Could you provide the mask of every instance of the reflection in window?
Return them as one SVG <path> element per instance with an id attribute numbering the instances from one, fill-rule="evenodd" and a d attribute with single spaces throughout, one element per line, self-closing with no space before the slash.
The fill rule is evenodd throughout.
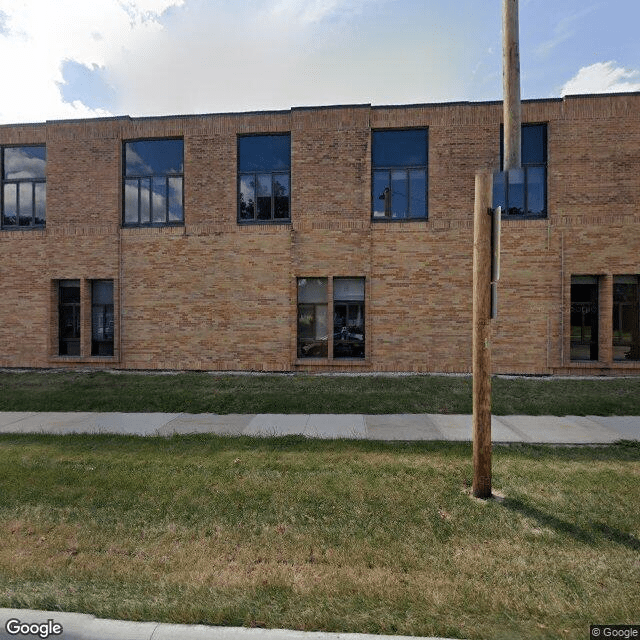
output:
<path id="1" fill-rule="evenodd" d="M 2 182 L 2 190 L 0 194 L 2 201 L 2 216 L 1 225 L 3 229 L 21 229 L 39 227 L 44 227 L 46 219 L 46 149 L 44 145 L 38 146 L 3 147 L 0 154 Z"/>
<path id="2" fill-rule="evenodd" d="M 640 361 L 640 276 L 615 276 L 613 284 L 613 352 L 614 360 L 622 361 L 627 360 Z"/>
<path id="3" fill-rule="evenodd" d="M 58 300 L 59 312 L 58 316 L 59 340 L 59 355 L 80 355 L 80 284 L 79 280 L 60 280 L 58 287 Z"/>
<path id="4" fill-rule="evenodd" d="M 290 221 L 290 135 L 272 135 L 246 136 L 238 138 L 238 216 L 240 222 Z"/>
<path id="5" fill-rule="evenodd" d="M 297 354 L 299 358 L 316 357 L 328 357 L 327 308 L 327 278 L 298 278 L 298 341 Z"/>
<path id="6" fill-rule="evenodd" d="M 547 147 L 546 124 L 538 125 L 523 125 L 521 139 L 522 151 L 521 155 L 522 165 L 520 169 L 514 169 L 494 176 L 494 207 L 501 206 L 505 216 L 538 217 L 546 217 Z M 503 154 L 503 130 L 501 130 L 501 157 Z"/>
<path id="7" fill-rule="evenodd" d="M 570 356 L 571 360 L 593 361 L 598 360 L 598 341 L 599 337 L 598 326 L 599 311 L 598 306 L 598 278 L 594 276 L 572 276 L 571 281 L 571 341 Z"/>
<path id="8" fill-rule="evenodd" d="M 372 163 L 373 167 L 372 188 L 372 214 L 374 219 L 390 219 L 427 218 L 427 192 L 428 134 L 427 129 L 413 129 L 411 130 L 377 131 L 372 132 Z"/>
<path id="9" fill-rule="evenodd" d="M 114 325 L 113 280 L 94 280 L 92 284 L 92 355 L 105 356 L 112 356 L 114 352 Z"/>
<path id="10" fill-rule="evenodd" d="M 125 178 L 124 183 L 124 224 L 130 226 L 153 226 L 179 224 L 184 223 L 183 204 L 183 140 L 163 139 L 161 140 L 146 140 L 124 143 Z"/>
<path id="11" fill-rule="evenodd" d="M 333 354 L 335 358 L 365 358 L 365 329 L 364 325 L 365 311 L 365 293 L 364 278 L 334 278 L 333 283 L 334 302 L 333 309 Z"/>

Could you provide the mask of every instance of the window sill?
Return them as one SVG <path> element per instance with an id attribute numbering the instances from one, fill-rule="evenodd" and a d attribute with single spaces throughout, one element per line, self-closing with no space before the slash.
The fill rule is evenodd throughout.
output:
<path id="1" fill-rule="evenodd" d="M 266 225 L 287 225 L 291 224 L 291 217 L 286 219 L 268 220 L 242 220 L 238 219 L 236 223 L 240 226 L 252 226 L 259 225 L 257 226 Z"/>
<path id="2" fill-rule="evenodd" d="M 122 229 L 146 229 L 169 228 L 181 228 L 185 226 L 184 220 L 180 222 L 166 223 L 135 224 L 122 224 Z"/>
<path id="3" fill-rule="evenodd" d="M 613 360 L 609 362 L 600 360 L 570 360 L 568 364 L 565 366 L 577 369 L 601 369 L 605 370 L 609 369 L 622 370 L 631 370 L 635 371 L 640 369 L 640 360 L 628 361 Z"/>
<path id="4" fill-rule="evenodd" d="M 524 214 L 509 214 L 503 213 L 501 219 L 502 222 L 513 220 L 547 220 L 549 215 L 545 212 L 545 213 L 540 215 Z"/>
<path id="5" fill-rule="evenodd" d="M 359 366 L 370 366 L 370 361 L 366 358 L 335 358 L 331 359 L 327 358 L 297 358 L 294 362 L 294 366 L 334 366 L 338 365 Z"/>
<path id="6" fill-rule="evenodd" d="M 376 217 L 372 216 L 371 219 L 372 222 L 381 223 L 391 223 L 414 222 L 426 222 L 429 220 L 428 216 L 421 217 L 405 218 L 398 218 Z"/>
<path id="7" fill-rule="evenodd" d="M 54 355 L 49 357 L 49 361 L 52 363 L 73 363 L 94 364 L 98 364 L 102 363 L 107 364 L 113 364 L 121 362 L 119 356 L 92 356 Z"/>

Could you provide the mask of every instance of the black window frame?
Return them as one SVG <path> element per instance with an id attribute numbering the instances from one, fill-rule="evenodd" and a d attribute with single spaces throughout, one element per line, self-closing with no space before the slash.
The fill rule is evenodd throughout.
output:
<path id="1" fill-rule="evenodd" d="M 297 311 L 296 334 L 296 350 L 298 359 L 328 358 L 329 324 L 329 277 L 298 277 L 296 281 L 296 301 Z M 302 286 L 308 282 L 316 284 L 320 289 L 324 289 L 324 298 L 305 299 L 301 300 Z M 324 321 L 325 336 L 317 336 L 317 328 L 322 326 L 321 317 Z M 309 333 L 310 328 L 313 332 Z"/>
<path id="2" fill-rule="evenodd" d="M 0 146 L 0 229 L 5 230 L 17 230 L 42 229 L 46 227 L 46 186 L 47 182 L 46 175 L 47 151 L 46 144 L 36 143 L 38 144 L 26 144 L 4 145 Z M 44 150 L 45 174 L 44 178 L 25 178 L 5 179 L 5 153 L 7 149 L 21 149 L 23 148 L 39 148 Z M 16 224 L 5 224 L 5 185 L 16 185 Z M 31 220 L 29 224 L 21 224 L 20 208 L 21 186 L 31 184 Z M 44 221 L 40 223 L 36 221 L 36 207 L 37 199 L 36 197 L 37 185 L 44 185 Z"/>
<path id="3" fill-rule="evenodd" d="M 333 360 L 356 359 L 366 359 L 366 277 L 339 277 L 334 276 L 332 280 L 333 300 L 331 326 L 333 338 Z M 349 295 L 342 297 L 337 292 L 336 282 L 341 280 L 360 281 L 362 286 L 362 298 Z M 350 311 L 357 310 L 361 320 L 360 324 L 350 324 L 351 316 Z M 344 324 L 338 326 L 338 307 L 345 307 Z"/>
<path id="4" fill-rule="evenodd" d="M 600 304 L 601 284 L 599 275 L 571 275 L 570 304 L 570 362 L 599 362 Z M 579 333 L 574 333 L 575 329 L 579 329 Z"/>
<path id="5" fill-rule="evenodd" d="M 296 299 L 297 313 L 296 336 L 296 357 L 299 362 L 317 361 L 323 364 L 345 362 L 365 362 L 367 358 L 365 333 L 367 304 L 367 292 L 366 276 L 317 276 L 311 277 L 297 276 L 296 281 Z M 358 281 L 362 288 L 362 292 L 352 290 L 339 294 L 336 285 L 337 281 Z M 360 322 L 350 323 L 349 310 L 356 310 Z M 344 306 L 344 323 L 339 323 L 336 309 Z M 312 284 L 308 294 L 304 295 L 301 286 Z M 321 294 L 314 297 L 314 293 Z"/>
<path id="6" fill-rule="evenodd" d="M 504 172 L 504 125 L 500 125 L 500 166 L 503 171 L 498 178 L 504 181 L 504 185 L 497 183 L 494 175 L 494 207 L 503 206 L 502 219 L 546 219 L 548 214 L 548 123 L 540 123 L 521 123 L 521 147 L 523 151 L 522 155 L 524 158 L 525 134 L 525 129 L 542 128 L 543 133 L 542 144 L 543 162 L 527 162 L 523 160 L 520 169 Z M 529 207 L 529 180 L 531 169 L 539 169 L 543 169 L 543 187 L 544 191 L 542 212 L 532 213 Z M 522 172 L 523 196 L 523 212 L 513 213 L 514 207 L 509 208 L 509 199 L 510 185 L 516 178 L 518 172 Z"/>
<path id="7" fill-rule="evenodd" d="M 613 343 L 613 362 L 640 362 L 640 275 L 631 274 L 629 275 L 613 275 L 613 298 L 612 303 L 613 316 L 612 321 Z M 624 292 L 620 287 L 629 288 L 629 292 Z M 625 336 L 625 328 L 629 335 Z M 616 354 L 622 352 L 621 357 Z"/>
<path id="8" fill-rule="evenodd" d="M 180 136 L 169 136 L 165 137 L 143 138 L 130 139 L 122 141 L 122 228 L 159 227 L 179 227 L 185 225 L 184 196 L 184 138 Z M 148 173 L 139 173 L 127 174 L 127 168 L 126 155 L 127 145 L 142 142 L 148 143 L 178 141 L 182 143 L 182 159 L 181 163 L 182 171 L 164 172 L 160 174 Z M 154 179 L 164 178 L 165 184 L 165 196 L 164 219 L 160 221 L 154 220 L 153 189 L 149 188 L 149 221 L 142 221 L 142 205 L 144 188 L 142 184 L 142 180 L 149 180 L 152 184 Z M 177 220 L 170 219 L 170 200 L 169 196 L 170 188 L 170 180 L 177 180 L 181 181 L 180 207 L 181 219 Z M 128 180 L 130 182 L 137 181 L 138 202 L 137 207 L 137 222 L 127 221 L 127 197 L 126 193 Z"/>
<path id="9" fill-rule="evenodd" d="M 114 335 L 115 327 L 114 304 L 114 283 L 113 279 L 96 279 L 90 281 L 91 289 L 91 355 L 111 357 L 114 355 Z M 110 286 L 110 302 L 97 300 L 98 287 L 105 284 Z M 97 318 L 101 321 L 96 322 Z"/>
<path id="10" fill-rule="evenodd" d="M 387 129 L 372 129 L 371 134 L 371 220 L 377 222 L 425 221 L 429 219 L 429 127 L 424 126 L 420 127 L 410 127 Z M 425 132 L 425 164 L 420 164 L 407 162 L 400 164 L 376 164 L 375 157 L 376 138 L 377 134 L 403 133 L 408 131 L 413 132 Z M 404 171 L 407 175 L 407 215 L 400 217 L 393 217 L 393 206 L 392 173 L 394 172 Z M 411 200 L 411 182 L 409 174 L 412 171 L 424 171 L 424 215 L 412 216 L 410 204 Z M 376 173 L 382 173 L 388 172 L 387 186 L 382 193 L 377 193 L 376 182 Z M 375 214 L 377 200 L 384 200 L 385 204 L 384 208 L 385 214 L 381 216 Z"/>
<path id="11" fill-rule="evenodd" d="M 279 132 L 275 133 L 257 133 L 237 135 L 237 223 L 241 225 L 268 224 L 290 224 L 292 219 L 291 204 L 292 197 L 291 178 L 291 132 Z M 258 169 L 249 171 L 241 169 L 242 160 L 241 155 L 241 141 L 250 138 L 277 138 L 288 138 L 288 168 Z M 258 190 L 259 176 L 270 176 L 270 218 L 259 218 Z M 276 216 L 277 208 L 276 183 L 277 176 L 287 176 L 288 183 L 287 208 L 288 216 Z M 249 177 L 253 178 L 254 197 L 253 202 L 253 217 L 248 217 L 243 213 L 242 180 Z"/>
<path id="12" fill-rule="evenodd" d="M 81 329 L 82 325 L 81 306 L 81 280 L 75 279 L 57 280 L 58 302 L 58 355 L 63 356 L 80 356 L 82 347 L 81 344 Z M 65 294 L 65 290 L 74 290 L 74 295 L 70 296 Z"/>

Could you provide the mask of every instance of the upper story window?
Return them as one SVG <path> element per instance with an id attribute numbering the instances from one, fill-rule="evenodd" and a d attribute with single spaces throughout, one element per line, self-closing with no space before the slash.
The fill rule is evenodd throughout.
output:
<path id="1" fill-rule="evenodd" d="M 522 164 L 521 168 L 494 176 L 494 207 L 502 206 L 505 216 L 515 216 L 531 218 L 547 217 L 547 128 L 545 124 L 524 124 L 521 131 L 521 154 Z M 501 128 L 501 166 L 503 162 L 504 134 Z"/>
<path id="2" fill-rule="evenodd" d="M 254 222 L 287 222 L 291 220 L 290 205 L 290 169 L 291 159 L 289 134 L 245 136 L 238 138 L 238 221 L 243 223 Z"/>
<path id="3" fill-rule="evenodd" d="M 0 157 L 2 181 L 2 188 L 0 195 L 2 202 L 2 229 L 20 229 L 44 227 L 46 219 L 46 148 L 43 144 L 36 146 L 24 146 L 4 147 L 0 149 Z"/>
<path id="4" fill-rule="evenodd" d="M 372 216 L 374 220 L 407 219 L 427 219 L 428 169 L 428 129 L 410 129 L 408 130 L 389 130 L 372 132 Z"/>
<path id="5" fill-rule="evenodd" d="M 183 198 L 183 176 L 184 156 L 182 139 L 160 139 L 133 141 L 124 143 L 124 183 L 123 192 L 124 226 L 152 226 L 184 224 Z"/>

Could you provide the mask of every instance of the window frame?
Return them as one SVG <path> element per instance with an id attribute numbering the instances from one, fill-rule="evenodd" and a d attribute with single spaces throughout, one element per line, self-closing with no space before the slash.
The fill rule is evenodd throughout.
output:
<path id="1" fill-rule="evenodd" d="M 367 276 L 296 276 L 296 361 L 297 365 L 316 364 L 338 364 L 342 363 L 357 364 L 365 364 L 368 358 L 366 334 L 367 286 Z M 346 341 L 340 340 L 336 335 L 336 326 L 335 311 L 336 305 L 359 306 L 362 310 L 362 339 L 361 354 L 355 354 L 336 355 L 335 350 L 336 341 L 343 343 L 353 350 L 352 342 L 357 341 L 357 336 L 348 335 Z M 321 338 L 301 337 L 300 324 L 302 307 L 313 308 L 306 310 L 308 315 L 312 315 L 313 321 L 322 314 L 316 313 L 320 306 L 324 311 L 324 328 L 327 335 Z M 300 300 L 300 284 L 301 280 L 316 280 L 325 282 L 324 294 L 326 299 L 319 301 Z M 362 282 L 363 296 L 362 300 L 354 298 L 336 298 L 335 282 L 339 280 L 358 280 Z M 310 343 L 315 343 L 308 349 L 314 351 L 309 355 L 303 355 L 302 351 L 304 347 L 305 340 Z"/>
<path id="2" fill-rule="evenodd" d="M 636 363 L 640 362 L 640 275 L 633 274 L 623 275 L 613 275 L 612 306 L 612 336 L 613 358 L 614 363 L 620 363 L 625 362 Z M 630 300 L 616 298 L 617 288 L 621 285 L 628 285 L 636 288 Z M 630 335 L 629 339 L 623 339 L 623 329 L 625 315 L 629 316 L 631 320 Z M 627 349 L 623 357 L 616 357 L 616 350 L 620 350 Z M 625 313 L 625 307 L 629 309 Z"/>
<path id="3" fill-rule="evenodd" d="M 32 144 L 18 144 L 0 145 L 0 229 L 10 231 L 36 229 L 44 229 L 46 226 L 46 193 L 47 179 L 46 175 L 47 167 L 47 147 L 45 143 L 36 143 Z M 5 179 L 5 153 L 7 149 L 21 149 L 23 148 L 39 148 L 44 150 L 45 174 L 43 178 L 29 178 Z M 5 187 L 8 185 L 15 185 L 16 193 L 16 223 L 13 225 L 5 224 Z M 21 185 L 28 185 L 31 184 L 31 222 L 27 225 L 20 224 L 20 201 Z M 37 185 L 44 185 L 44 221 L 41 223 L 36 222 L 37 198 Z"/>
<path id="4" fill-rule="evenodd" d="M 601 325 L 600 312 L 601 308 L 600 299 L 602 288 L 601 278 L 597 275 L 576 275 L 571 275 L 570 290 L 570 321 L 569 325 L 570 337 L 570 362 L 597 363 L 600 359 L 600 352 L 599 345 Z M 590 300 L 574 300 L 573 287 L 591 287 Z M 573 329 L 578 326 L 573 320 L 574 314 L 580 314 L 580 334 L 579 339 L 574 338 Z M 585 336 L 587 326 L 589 330 L 588 340 Z M 584 323 L 587 318 L 591 319 L 591 324 Z M 587 347 L 589 351 L 589 357 L 586 356 Z M 579 356 L 580 352 L 584 352 L 585 356 Z"/>
<path id="5" fill-rule="evenodd" d="M 392 222 L 425 221 L 429 220 L 429 127 L 425 126 L 409 127 L 371 130 L 371 220 L 375 222 Z M 374 160 L 376 142 L 374 137 L 379 133 L 399 133 L 408 131 L 425 133 L 425 164 L 414 164 L 410 163 L 396 164 L 386 164 L 376 165 Z M 406 215 L 402 217 L 393 217 L 393 182 L 392 173 L 401 171 L 406 174 L 407 194 L 407 204 Z M 411 216 L 411 179 L 409 174 L 413 171 L 424 172 L 424 215 L 416 216 Z M 376 192 L 376 173 L 380 174 L 384 172 L 388 173 L 387 186 L 382 195 Z M 379 216 L 375 216 L 375 204 L 378 199 L 383 199 L 384 194 L 391 199 L 385 200 L 385 215 Z M 386 215 L 387 208 L 391 215 Z"/>
<path id="6" fill-rule="evenodd" d="M 502 198 L 494 187 L 494 206 L 498 206 L 501 200 L 506 204 L 503 208 L 502 219 L 526 219 L 531 220 L 548 218 L 548 122 L 521 123 L 521 148 L 525 147 L 523 139 L 525 129 L 539 127 L 543 128 L 543 150 L 544 162 L 521 162 L 521 168 L 512 171 L 522 171 L 523 185 L 523 213 L 509 213 L 509 200 L 510 172 L 504 172 L 504 125 L 500 124 L 500 165 L 505 181 Z M 543 169 L 543 177 L 544 201 L 541 213 L 531 213 L 529 207 L 529 179 L 530 169 L 539 169 Z"/>
<path id="7" fill-rule="evenodd" d="M 82 283 L 80 279 L 62 279 L 57 281 L 57 300 L 58 346 L 57 355 L 63 357 L 77 357 L 81 356 L 82 350 Z M 62 293 L 64 289 L 77 289 L 77 300 L 69 301 L 63 299 Z M 72 327 L 72 336 L 63 335 L 63 318 L 71 317 Z M 74 347 L 71 352 L 69 347 Z"/>
<path id="8" fill-rule="evenodd" d="M 113 357 L 115 345 L 115 316 L 114 293 L 115 287 L 113 279 L 95 279 L 90 281 L 91 304 L 91 357 Z M 101 309 L 103 333 L 107 337 L 107 328 L 110 320 L 111 328 L 110 339 L 105 338 L 101 340 L 96 338 L 96 327 L 95 322 L 97 309 Z M 101 284 L 110 284 L 111 290 L 111 302 L 96 302 L 97 285 Z M 104 350 L 106 344 L 107 353 L 99 353 Z"/>
<path id="9" fill-rule="evenodd" d="M 333 298 L 331 322 L 331 332 L 333 343 L 332 356 L 334 360 L 363 360 L 366 356 L 366 277 L 339 277 L 333 276 L 332 281 L 332 290 Z M 362 300 L 353 296 L 339 297 L 335 283 L 340 280 L 362 280 Z M 362 344 L 358 344 L 360 340 L 357 333 L 350 331 L 349 323 L 350 317 L 350 309 L 360 308 L 362 317 L 361 326 L 356 327 L 362 331 Z M 345 326 L 340 328 L 340 338 L 336 329 L 336 310 L 338 306 L 345 306 Z M 344 355 L 335 355 L 338 346 L 351 352 Z"/>
<path id="10" fill-rule="evenodd" d="M 237 187 L 236 191 L 237 199 L 237 224 L 242 225 L 265 224 L 290 224 L 292 219 L 291 204 L 292 199 L 291 176 L 291 132 L 277 132 L 275 133 L 261 133 L 241 134 L 237 135 L 236 148 L 237 153 L 236 161 Z M 277 137 L 288 137 L 288 166 L 286 170 L 280 169 L 245 171 L 241 171 L 241 140 L 249 138 L 274 138 Z M 258 176 L 270 176 L 270 218 L 259 218 L 257 190 L 259 182 Z M 288 180 L 288 217 L 276 217 L 276 177 L 286 175 Z M 254 213 L 252 218 L 242 217 L 242 180 L 248 177 L 253 177 L 254 207 Z"/>
<path id="11" fill-rule="evenodd" d="M 141 138 L 122 140 L 122 228 L 180 227 L 185 225 L 184 196 L 184 162 L 185 158 L 184 137 L 180 136 L 169 136 L 165 137 Z M 127 145 L 142 142 L 165 142 L 168 141 L 180 141 L 182 145 L 182 172 L 166 172 L 161 174 L 139 173 L 127 175 L 127 168 L 126 155 Z M 154 220 L 153 191 L 152 185 L 154 180 L 160 180 L 164 178 L 165 195 L 164 220 L 160 221 Z M 179 179 L 181 183 L 180 206 L 181 220 L 170 220 L 170 183 L 171 179 Z M 128 181 L 137 181 L 137 222 L 127 221 L 127 197 L 126 193 Z M 149 221 L 142 221 L 143 201 L 142 193 L 145 189 L 142 185 L 142 180 L 148 180 L 150 184 L 149 193 L 148 211 Z"/>

